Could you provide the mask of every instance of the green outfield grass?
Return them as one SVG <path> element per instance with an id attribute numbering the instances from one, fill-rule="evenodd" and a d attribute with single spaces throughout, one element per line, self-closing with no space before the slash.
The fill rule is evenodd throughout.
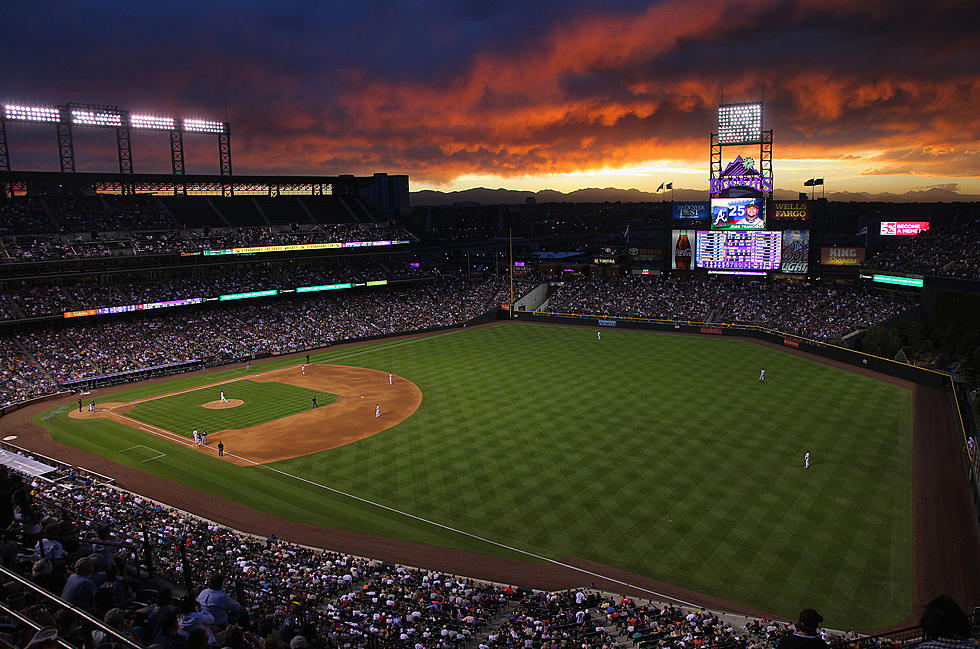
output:
<path id="1" fill-rule="evenodd" d="M 912 606 L 912 391 L 747 341 L 608 329 L 598 343 L 593 329 L 510 322 L 484 328 L 319 352 L 311 360 L 390 371 L 414 381 L 425 395 L 418 411 L 398 426 L 351 445 L 274 464 L 276 469 L 504 544 L 556 559 L 574 555 L 790 617 L 808 605 L 819 609 L 833 628 L 877 628 L 903 619 Z M 385 511 L 262 468 L 239 468 L 107 420 L 74 420 L 61 413 L 38 421 L 58 440 L 284 517 L 383 536 L 502 556 L 526 558 L 496 546 Z M 129 401 L 247 375 L 242 367 L 121 391 L 103 401 Z M 256 366 L 261 371 L 299 362 L 294 357 Z M 143 449 L 122 451 L 137 444 L 167 455 L 160 458 Z M 811 469 L 802 469 L 805 451 L 811 452 Z M 766 383 L 758 381 L 759 369 L 766 368 Z"/>
<path id="2" fill-rule="evenodd" d="M 335 402 L 337 395 L 277 382 L 256 382 L 243 378 L 232 383 L 196 389 L 146 401 L 135 406 L 126 415 L 131 418 L 189 436 L 194 428 L 212 431 L 231 429 L 241 429 L 282 418 L 311 408 L 312 397 L 316 396 L 319 407 Z M 227 399 L 241 399 L 244 403 L 233 408 L 221 409 L 208 409 L 201 407 L 206 403 L 218 400 L 222 389 Z"/>

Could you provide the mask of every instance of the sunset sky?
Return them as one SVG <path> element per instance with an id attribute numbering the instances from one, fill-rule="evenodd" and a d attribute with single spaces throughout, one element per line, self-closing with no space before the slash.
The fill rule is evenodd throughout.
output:
<path id="1" fill-rule="evenodd" d="M 775 187 L 796 191 L 807 177 L 823 176 L 829 191 L 902 192 L 940 186 L 980 195 L 980 3 L 964 0 L 919 2 L 667 0 L 659 3 L 624 0 L 331 2 L 115 3 L 6 3 L 1 30 L 6 48 L 0 72 L 0 102 L 50 106 L 71 101 L 114 104 L 139 112 L 230 120 L 235 173 L 367 174 L 379 171 L 410 174 L 412 189 L 462 189 L 476 186 L 563 190 L 607 186 L 654 191 L 661 182 L 673 181 L 676 188 L 706 189 L 709 149 L 718 103 L 765 99 L 765 127 L 774 129 Z M 53 127 L 7 123 L 12 169 L 59 169 Z M 106 129 L 74 129 L 79 171 L 117 170 L 114 134 Z M 170 172 L 167 135 L 139 133 L 132 137 L 136 172 Z M 187 172 L 218 173 L 214 136 L 185 137 Z M 740 150 L 725 147 L 726 162 Z"/>

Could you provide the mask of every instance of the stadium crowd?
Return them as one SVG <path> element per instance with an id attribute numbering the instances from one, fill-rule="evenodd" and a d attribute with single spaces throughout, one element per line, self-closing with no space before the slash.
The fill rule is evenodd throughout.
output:
<path id="1" fill-rule="evenodd" d="M 218 250 L 241 247 L 368 241 L 413 240 L 412 234 L 392 223 L 378 220 L 366 210 L 362 215 L 366 220 L 358 223 L 354 213 L 326 214 L 322 218 L 340 218 L 347 222 L 314 222 L 312 213 L 298 203 L 280 207 L 292 212 L 288 222 L 270 222 L 263 224 L 259 212 L 251 215 L 260 221 L 236 221 L 236 212 L 244 207 L 251 207 L 249 198 L 236 199 L 237 203 L 223 204 L 224 211 L 212 202 L 191 202 L 188 206 L 205 211 L 205 220 L 192 228 L 181 224 L 156 197 L 148 196 L 130 197 L 98 196 L 94 197 L 30 198 L 0 201 L 0 262 L 26 262 L 98 257 L 162 254 L 197 254 L 205 250 Z"/>
<path id="2" fill-rule="evenodd" d="M 59 383 L 198 359 L 205 362 L 231 362 L 264 353 L 278 353 L 329 345 L 353 339 L 462 324 L 505 300 L 510 284 L 492 275 L 469 282 L 460 277 L 446 274 L 413 283 L 342 291 L 317 293 L 257 303 L 229 302 L 217 306 L 193 307 L 129 316 L 76 320 L 0 334 L 0 353 L 4 354 L 0 374 L 0 407 L 52 392 Z M 239 278 L 224 288 L 230 292 L 255 289 L 277 279 L 257 268 L 251 276 L 258 285 Z M 520 292 L 533 287 L 533 278 L 516 285 Z M 304 279 L 323 283 L 323 274 Z M 294 283 L 304 276 L 290 275 Z M 191 282 L 184 286 L 202 290 Z"/>
<path id="3" fill-rule="evenodd" d="M 763 618 L 737 624 L 701 609 L 602 595 L 593 589 L 536 592 L 279 541 L 273 533 L 264 539 L 240 533 L 112 486 L 80 479 L 70 468 L 35 479 L 0 466 L 0 522 L 7 530 L 0 552 L 3 566 L 93 616 L 138 645 L 174 649 L 229 647 L 236 649 L 368 649 L 379 646 L 401 649 L 612 649 L 626 645 L 657 649 L 721 646 L 732 649 L 772 649 L 793 632 L 795 627 Z M 5 603 L 48 628 L 48 633 L 77 647 L 106 648 L 121 646 L 114 637 L 9 579 L 4 587 Z M 0 639 L 12 646 L 41 648 L 29 642 L 33 630 L 10 624 L 0 627 Z M 823 636 L 832 645 L 844 646 L 856 636 Z"/>
<path id="4" fill-rule="evenodd" d="M 555 313 L 596 314 L 630 317 L 727 323 L 752 323 L 807 337 L 826 340 L 841 337 L 899 314 L 914 305 L 914 296 L 882 293 L 853 288 L 803 284 L 749 282 L 745 283 L 705 280 L 682 281 L 630 276 L 620 276 L 609 278 L 582 278 L 563 282 L 550 297 L 547 310 Z"/>
<path id="5" fill-rule="evenodd" d="M 911 236 L 883 236 L 879 238 L 879 249 L 867 262 L 868 267 L 881 270 L 908 272 L 930 276 L 954 277 L 975 280 L 980 279 L 980 229 L 976 220 L 962 219 L 958 220 L 932 222 L 930 230 Z"/>
<path id="6" fill-rule="evenodd" d="M 265 353 L 279 353 L 318 347 L 354 339 L 460 324 L 508 300 L 509 282 L 489 275 L 469 282 L 457 275 L 441 274 L 419 281 L 372 288 L 315 293 L 256 302 L 231 302 L 138 314 L 62 321 L 42 327 L 22 327 L 0 334 L 0 406 L 54 392 L 60 383 L 193 361 L 205 363 L 229 362 Z M 912 305 L 912 298 L 857 289 L 794 284 L 771 284 L 664 280 L 623 276 L 606 279 L 584 278 L 563 282 L 551 296 L 547 311 L 724 323 L 749 323 L 817 339 L 831 340 L 899 314 Z M 5 297 L 6 313 L 35 315 L 94 306 L 242 292 L 267 288 L 354 281 L 417 272 L 407 267 L 396 269 L 366 262 L 347 266 L 255 266 L 242 273 L 176 280 L 166 285 L 167 295 L 161 296 L 162 284 L 77 285 L 70 289 L 26 287 Z M 538 282 L 533 273 L 517 282 L 516 293 L 521 296 Z"/>

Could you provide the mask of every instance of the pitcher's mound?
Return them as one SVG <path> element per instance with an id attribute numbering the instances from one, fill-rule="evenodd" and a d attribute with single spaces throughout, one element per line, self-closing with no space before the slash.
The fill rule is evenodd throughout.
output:
<path id="1" fill-rule="evenodd" d="M 203 407 L 209 409 L 224 409 L 236 407 L 244 404 L 244 401 L 239 399 L 228 399 L 226 402 L 214 401 L 203 404 Z"/>

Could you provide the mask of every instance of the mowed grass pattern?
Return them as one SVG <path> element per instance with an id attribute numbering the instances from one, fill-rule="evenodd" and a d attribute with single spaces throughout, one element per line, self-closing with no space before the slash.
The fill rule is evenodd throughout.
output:
<path id="1" fill-rule="evenodd" d="M 908 390 L 746 341 L 604 329 L 601 343 L 591 329 L 509 323 L 485 328 L 319 353 L 312 360 L 378 368 L 413 380 L 425 394 L 418 412 L 400 425 L 352 445 L 275 464 L 278 469 L 478 535 L 556 559 L 578 556 L 791 617 L 807 605 L 819 608 L 833 628 L 874 628 L 901 620 L 912 607 L 912 489 L 911 394 Z M 373 508 L 260 469 L 240 469 L 190 451 L 188 458 L 146 461 L 140 467 L 283 516 L 378 535 L 510 557 L 510 552 Z M 60 415 L 46 421 L 56 438 L 91 450 L 107 422 L 79 422 Z M 803 470 L 803 452 L 811 451 L 812 468 Z M 768 370 L 765 384 L 757 380 L 762 367 Z M 117 434 L 147 438 L 136 430 Z"/>
<path id="2" fill-rule="evenodd" d="M 319 406 L 324 406 L 335 401 L 337 395 L 277 382 L 259 382 L 243 379 L 229 383 L 202 388 L 168 396 L 151 399 L 133 407 L 125 416 L 159 427 L 190 436 L 193 429 L 212 431 L 231 429 L 242 429 L 282 418 L 311 408 L 312 397 L 316 396 Z M 218 409 L 203 408 L 203 404 L 219 400 L 221 390 L 227 399 L 241 399 L 243 404 L 232 408 Z"/>

